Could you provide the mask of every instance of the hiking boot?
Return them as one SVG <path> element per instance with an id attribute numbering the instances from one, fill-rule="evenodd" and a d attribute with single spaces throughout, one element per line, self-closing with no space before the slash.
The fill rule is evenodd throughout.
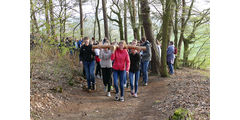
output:
<path id="1" fill-rule="evenodd" d="M 117 102 L 119 99 L 119 94 L 116 94 L 115 99 Z"/>
<path id="2" fill-rule="evenodd" d="M 110 97 L 111 96 L 110 92 L 107 92 L 107 96 Z"/>
<path id="3" fill-rule="evenodd" d="M 123 102 L 124 101 L 124 97 L 122 97 L 124 96 L 120 97 L 120 101 Z"/>
<path id="4" fill-rule="evenodd" d="M 136 98 L 138 97 L 136 92 L 134 95 L 135 99 Z"/>

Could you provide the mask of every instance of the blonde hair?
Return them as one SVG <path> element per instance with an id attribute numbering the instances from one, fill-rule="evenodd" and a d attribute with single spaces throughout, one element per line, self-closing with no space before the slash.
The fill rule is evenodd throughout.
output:
<path id="1" fill-rule="evenodd" d="M 123 40 L 122 39 L 119 43 L 119 44 L 122 43 L 123 43 L 124 46 L 126 46 L 126 42 Z"/>

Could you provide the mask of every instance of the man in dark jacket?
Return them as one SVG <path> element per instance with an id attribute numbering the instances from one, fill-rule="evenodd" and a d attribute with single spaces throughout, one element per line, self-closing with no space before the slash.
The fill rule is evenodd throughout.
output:
<path id="1" fill-rule="evenodd" d="M 85 44 L 81 46 L 80 51 L 80 64 L 83 64 L 85 71 L 87 79 L 88 86 L 88 90 L 90 93 L 91 89 L 94 90 L 96 89 L 95 80 L 94 72 L 95 70 L 95 53 L 92 49 L 92 45 L 90 44 L 89 43 L 89 39 L 88 37 L 84 37 L 84 39 L 83 39 Z"/>
<path id="2" fill-rule="evenodd" d="M 146 46 L 146 50 L 142 52 L 141 67 L 143 75 L 143 81 L 145 86 L 149 85 L 148 84 L 148 69 L 149 63 L 151 60 L 152 55 L 151 50 L 151 45 L 149 41 L 145 39 L 147 38 L 143 37 L 142 40 L 143 44 L 142 42 L 141 46 Z"/>

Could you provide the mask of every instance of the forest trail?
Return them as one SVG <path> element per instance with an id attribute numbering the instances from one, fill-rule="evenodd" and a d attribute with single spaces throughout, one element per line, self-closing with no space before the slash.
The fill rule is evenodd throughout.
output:
<path id="1" fill-rule="evenodd" d="M 102 80 L 98 79 L 96 80 L 97 84 L 97 89 L 95 92 L 89 93 L 83 90 L 78 87 L 69 87 L 62 93 L 52 94 L 55 96 L 60 95 L 63 99 L 62 104 L 55 108 L 50 111 L 44 113 L 40 119 L 45 120 L 127 120 L 131 119 L 138 120 L 158 120 L 167 119 L 169 115 L 171 115 L 175 109 L 180 107 L 185 108 L 195 113 L 194 116 L 195 119 L 209 119 L 210 107 L 209 84 L 209 71 L 201 70 L 197 70 L 186 68 L 180 69 L 182 70 L 177 70 L 175 75 L 173 75 L 168 78 L 164 78 L 157 76 L 149 76 L 149 85 L 144 87 L 141 83 L 142 79 L 140 77 L 138 98 L 130 97 L 130 88 L 125 89 L 125 102 L 114 101 L 115 96 L 114 91 L 111 91 L 111 97 L 107 97 L 105 92 L 104 92 Z"/>
<path id="2" fill-rule="evenodd" d="M 112 119 L 116 120 L 131 119 L 145 120 L 150 119 L 159 119 L 152 109 L 152 105 L 154 104 L 155 100 L 158 100 L 162 98 L 167 94 L 167 90 L 166 83 L 163 79 L 156 76 L 150 76 L 150 81 L 148 86 L 142 86 L 140 83 L 139 89 L 138 98 L 135 98 L 130 95 L 130 88 L 125 88 L 125 102 L 114 101 L 115 94 L 114 91 L 111 91 L 111 97 L 107 97 L 104 91 L 103 86 L 101 79 L 97 79 L 97 90 L 91 93 L 78 89 L 77 88 L 73 89 L 67 93 L 70 100 L 65 105 L 53 112 L 57 113 L 52 116 L 47 116 L 43 119 L 70 120 L 96 120 L 94 119 L 101 120 Z"/>

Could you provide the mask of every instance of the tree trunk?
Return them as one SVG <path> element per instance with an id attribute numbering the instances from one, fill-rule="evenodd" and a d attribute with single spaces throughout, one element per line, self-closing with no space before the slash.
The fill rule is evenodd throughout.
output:
<path id="1" fill-rule="evenodd" d="M 100 22 L 98 16 L 98 10 L 99 4 L 99 0 L 97 1 L 96 12 L 95 14 L 98 27 L 98 32 L 99 42 L 101 39 L 101 33 Z"/>
<path id="2" fill-rule="evenodd" d="M 127 44 L 128 41 L 127 34 L 127 4 L 126 0 L 124 0 L 124 38 Z"/>
<path id="3" fill-rule="evenodd" d="M 141 37 L 142 39 L 145 35 L 145 34 L 142 21 L 141 11 L 140 8 L 141 10 L 140 3 L 139 1 L 141 0 L 138 0 L 138 10 L 139 24 L 139 28 L 138 28 L 141 32 Z M 140 40 L 139 38 L 138 40 Z"/>
<path id="4" fill-rule="evenodd" d="M 175 18 L 174 23 L 174 27 L 173 25 L 174 29 L 174 45 L 178 50 L 178 13 L 179 7 L 178 0 L 174 0 L 175 6 L 175 16 L 174 16 Z M 175 59 L 174 68 L 177 69 L 179 68 L 177 61 Z M 177 54 L 176 57 L 178 57 Z"/>
<path id="5" fill-rule="evenodd" d="M 52 38 L 55 38 L 55 25 L 54 18 L 53 5 L 52 0 L 49 0 L 49 7 L 50 13 L 51 27 L 51 32 Z"/>
<path id="6" fill-rule="evenodd" d="M 44 0 L 45 16 L 46 23 L 45 24 L 47 37 L 51 36 L 50 35 L 50 30 L 49 19 L 48 10 L 49 6 L 48 8 L 48 4 L 47 0 Z"/>
<path id="7" fill-rule="evenodd" d="M 183 62 L 183 66 L 187 67 L 188 65 L 188 61 L 189 51 L 190 53 L 189 48 L 189 44 L 187 40 L 184 40 L 183 44 L 184 42 L 184 53 Z"/>
<path id="8" fill-rule="evenodd" d="M 135 0 L 130 0 L 132 1 L 128 0 L 129 4 L 129 11 L 131 20 L 132 30 L 133 28 L 134 39 L 140 40 L 138 39 L 140 39 L 139 30 L 136 24 L 136 11 L 135 4 Z"/>
<path id="9" fill-rule="evenodd" d="M 166 62 L 167 64 L 167 48 L 169 32 L 168 30 L 170 29 L 168 29 L 169 25 L 169 20 L 171 12 L 170 13 L 171 7 L 171 2 L 173 1 L 169 0 L 166 0 L 166 5 L 165 3 L 166 7 L 164 8 L 166 8 L 163 14 L 163 26 L 162 35 L 163 41 L 162 39 L 161 57 L 162 55 L 161 60 L 161 76 L 163 77 L 167 77 L 168 75 L 167 66 Z"/>
<path id="10" fill-rule="evenodd" d="M 152 22 L 150 18 L 150 9 L 149 5 L 148 0 L 141 0 L 141 10 L 143 22 L 143 25 L 145 32 L 147 40 L 149 40 L 151 42 L 152 46 L 152 60 L 151 62 L 155 64 L 152 67 L 152 71 L 153 73 L 159 75 L 160 73 L 160 69 L 159 71 L 160 65 L 160 61 L 156 45 L 156 41 L 154 39 L 152 29 Z"/>
<path id="11" fill-rule="evenodd" d="M 63 38 L 65 39 L 66 38 L 65 34 L 66 30 L 66 26 L 67 16 L 67 4 L 66 0 L 64 0 L 64 14 L 63 27 Z"/>
<path id="12" fill-rule="evenodd" d="M 82 0 L 79 0 L 79 4 L 80 18 L 80 34 L 82 38 L 83 36 L 83 17 L 82 4 Z"/>
<path id="13" fill-rule="evenodd" d="M 123 40 L 124 40 L 123 29 L 122 19 L 120 14 L 120 12 L 118 17 L 119 19 L 119 25 L 120 39 Z"/>
<path id="14" fill-rule="evenodd" d="M 106 1 L 104 0 L 102 0 L 103 13 L 104 25 L 105 37 L 109 39 L 108 26 L 107 12 L 106 5 Z"/>
<path id="15" fill-rule="evenodd" d="M 33 25 L 34 23 L 35 29 L 34 28 L 32 29 L 38 33 L 40 33 L 39 30 L 39 26 L 38 26 L 36 17 L 34 8 L 32 0 L 30 0 L 31 8 L 32 21 Z"/>

